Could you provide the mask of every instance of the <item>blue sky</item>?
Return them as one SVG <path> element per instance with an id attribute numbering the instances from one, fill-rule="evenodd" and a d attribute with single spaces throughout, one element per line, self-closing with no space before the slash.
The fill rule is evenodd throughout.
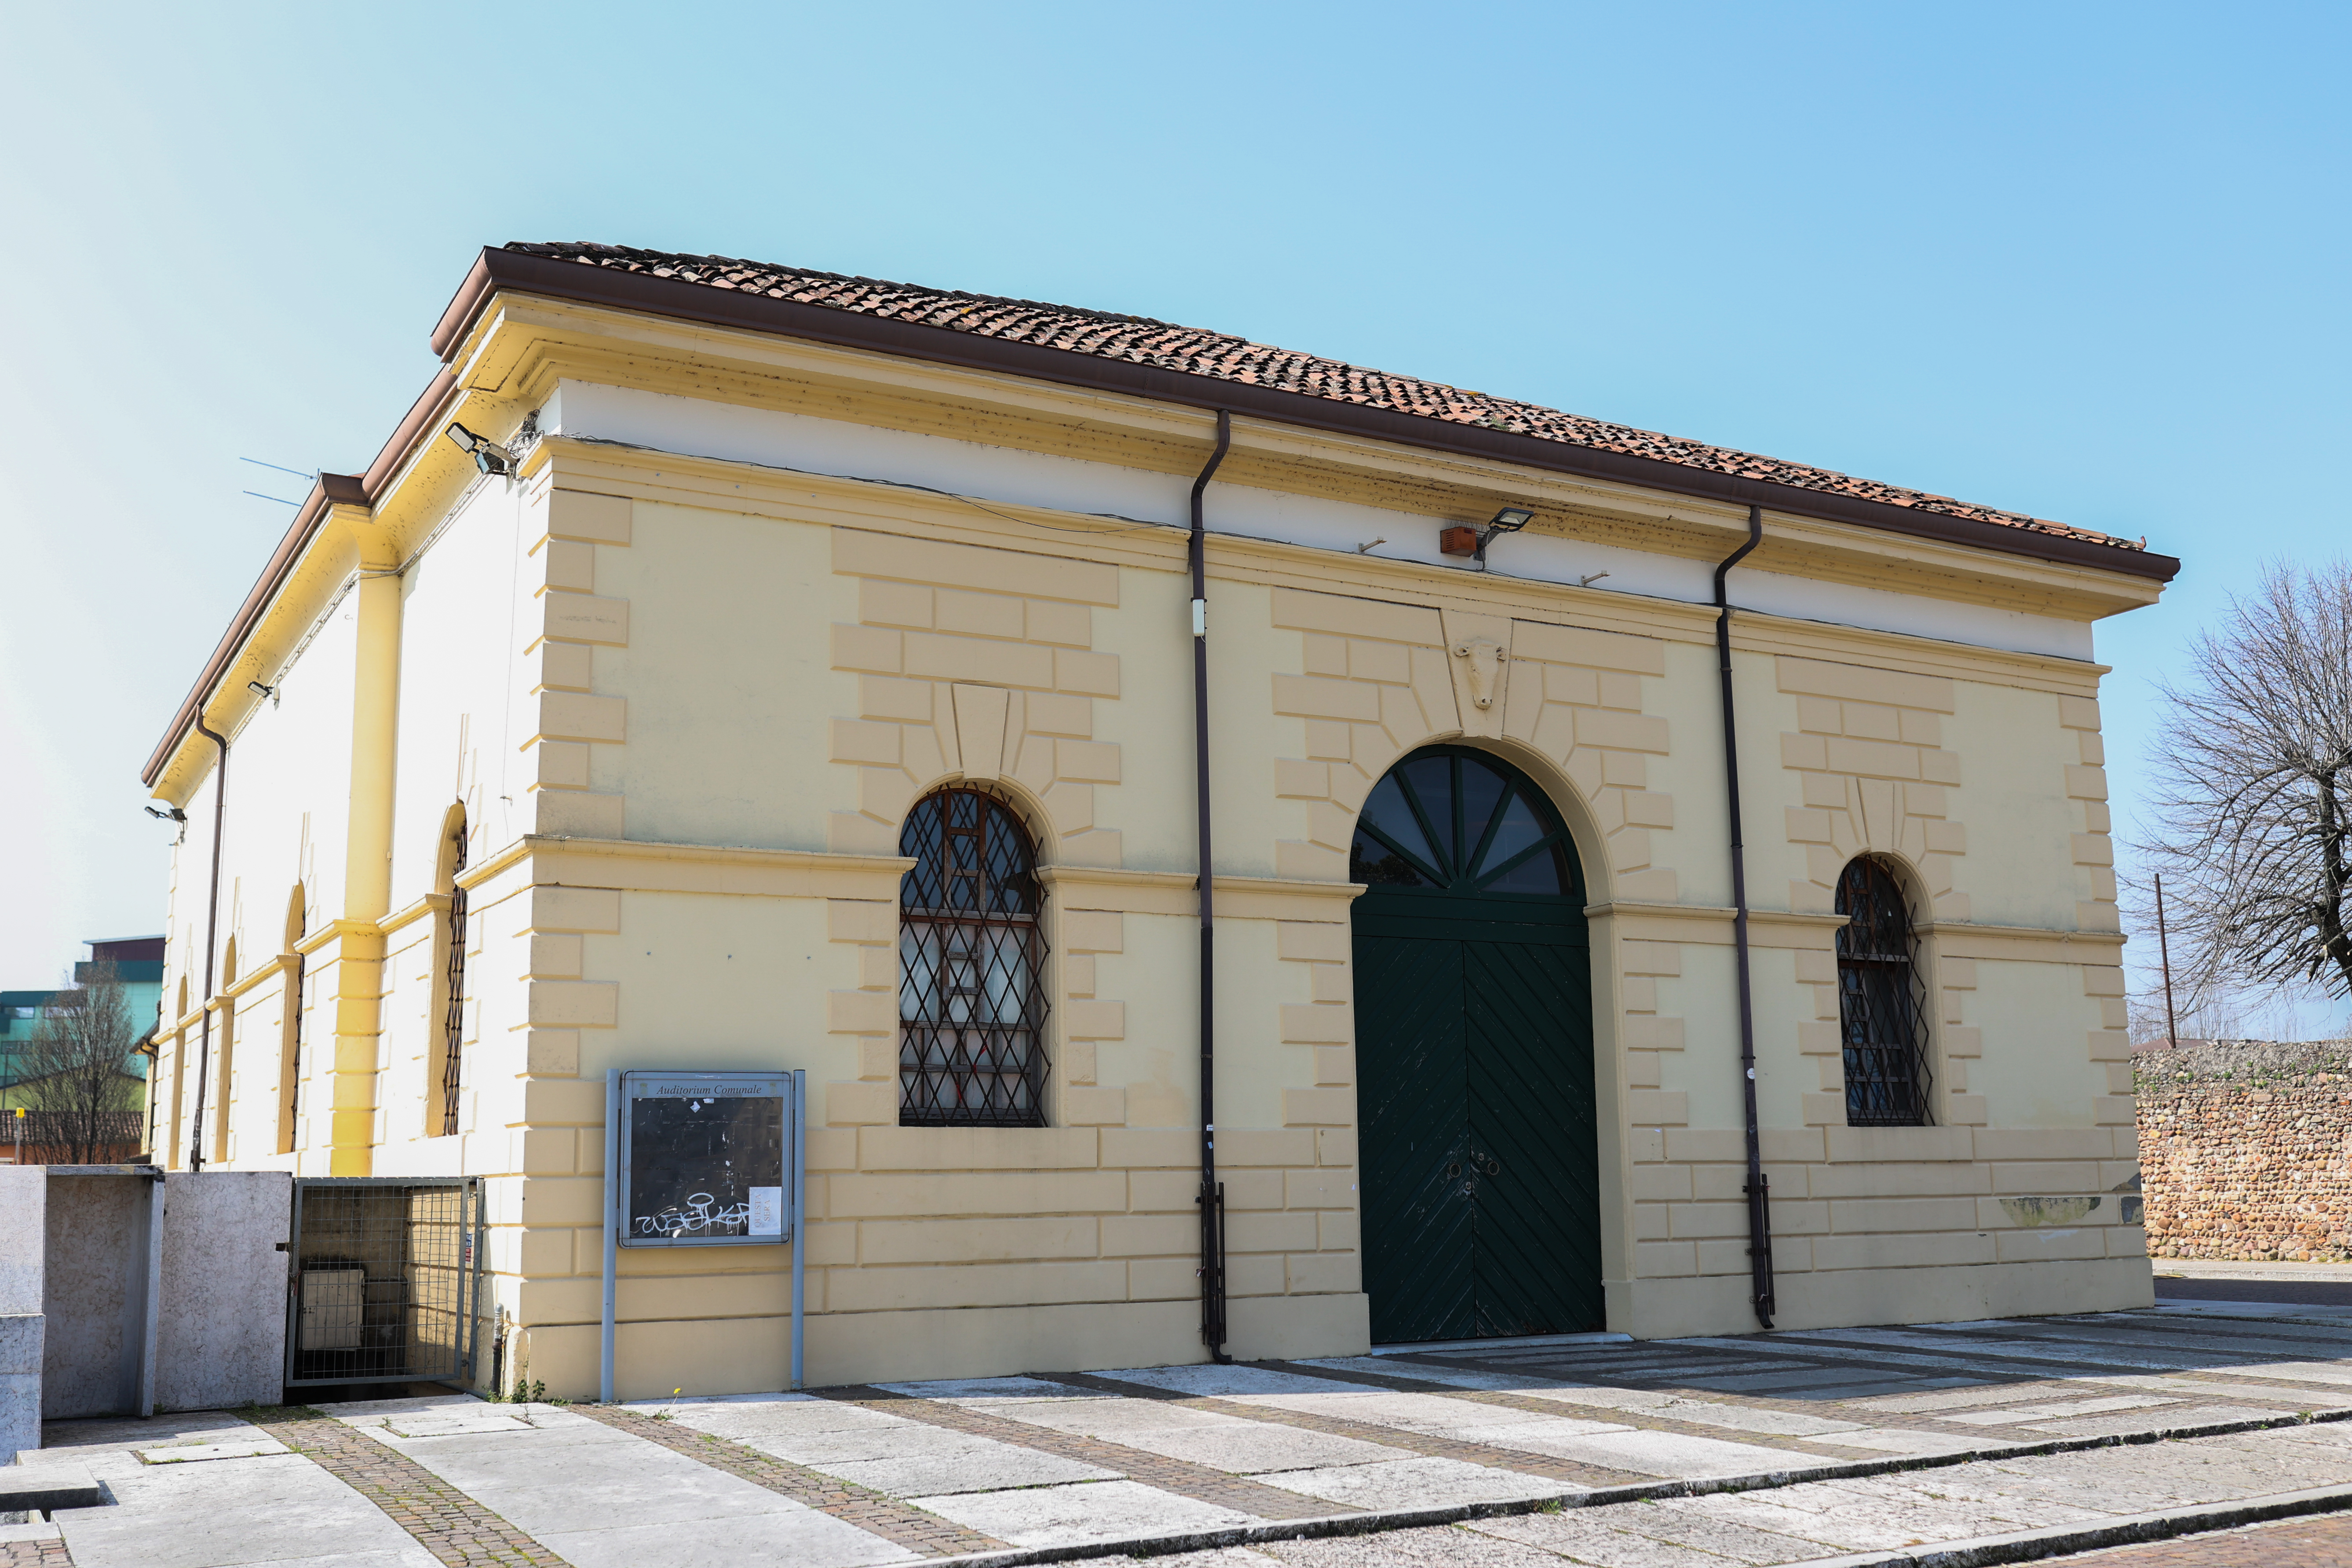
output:
<path id="1" fill-rule="evenodd" d="M 290 513 L 245 489 L 297 495 L 299 481 L 238 462 L 362 467 L 433 371 L 425 334 L 482 243 L 576 237 L 737 256 L 1150 314 L 2123 533 L 2187 560 L 2164 605 L 2100 629 L 2121 828 L 2157 710 L 2149 682 L 2265 562 L 2337 554 L 2346 524 L 2347 133 L 2339 77 L 2352 11 L 2311 5 L 1242 5 L 1174 7 L 948 6 L 10 7 L 0 22 L 0 188 L 14 240 L 0 249 L 0 986 L 50 984 L 83 938 L 161 929 L 166 831 L 141 814 L 140 765 Z"/>

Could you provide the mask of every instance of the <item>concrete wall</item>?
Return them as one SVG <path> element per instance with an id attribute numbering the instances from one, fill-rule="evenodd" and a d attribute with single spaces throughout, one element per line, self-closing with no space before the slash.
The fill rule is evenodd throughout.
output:
<path id="1" fill-rule="evenodd" d="M 173 1173 L 166 1180 L 160 1325 L 155 1370 L 155 1401 L 158 1411 L 233 1408 L 245 1404 L 275 1404 L 282 1394 L 286 1332 L 287 1263 L 279 1246 L 289 1238 L 292 1180 L 285 1172 Z"/>
<path id="2" fill-rule="evenodd" d="M 16 1451 L 39 1447 L 44 1340 L 44 1298 L 46 1225 L 46 1171 L 40 1167 L 0 1166 L 0 1465 L 12 1463 Z"/>
<path id="3" fill-rule="evenodd" d="M 70 1175 L 51 1172 L 47 1188 L 47 1297 L 48 1323 L 43 1369 L 42 1414 L 49 1421 L 139 1410 L 152 1250 L 150 1233 L 151 1179 L 131 1174 Z"/>
<path id="4" fill-rule="evenodd" d="M 290 1216 L 291 1177 L 281 1172 L 176 1173 L 164 1182 L 161 1238 L 149 1226 L 154 1179 L 137 1173 L 77 1173 L 68 1167 L 0 1167 L 0 1454 L 39 1446 L 40 1421 L 138 1413 L 151 1388 L 153 1410 L 221 1409 L 278 1401 L 282 1392 L 286 1321 L 286 1241 Z M 150 1343 L 150 1294 L 157 1302 Z"/>

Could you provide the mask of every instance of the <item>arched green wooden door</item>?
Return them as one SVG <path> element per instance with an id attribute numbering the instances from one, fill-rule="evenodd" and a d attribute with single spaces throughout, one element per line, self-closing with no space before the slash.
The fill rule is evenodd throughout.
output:
<path id="1" fill-rule="evenodd" d="M 1353 907 L 1365 1270 L 1375 1343 L 1590 1331 L 1603 1327 L 1591 1005 L 1584 887 L 1573 845 L 1543 792 L 1497 757 L 1460 746 L 1431 746 L 1399 762 L 1368 796 L 1351 847 L 1351 878 L 1370 886 Z"/>

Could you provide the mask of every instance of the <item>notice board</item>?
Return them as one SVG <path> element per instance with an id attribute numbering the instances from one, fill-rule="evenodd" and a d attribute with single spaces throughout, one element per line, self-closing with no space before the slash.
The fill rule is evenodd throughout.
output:
<path id="1" fill-rule="evenodd" d="M 778 1245 L 791 1239 L 794 1178 L 791 1130 L 795 1123 L 792 1076 L 787 1073 L 689 1073 L 625 1072 L 622 1074 L 618 1244 L 624 1247 L 663 1247 Z"/>

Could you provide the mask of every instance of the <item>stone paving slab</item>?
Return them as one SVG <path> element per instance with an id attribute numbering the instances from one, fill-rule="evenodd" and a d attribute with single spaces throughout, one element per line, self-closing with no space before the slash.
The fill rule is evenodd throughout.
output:
<path id="1" fill-rule="evenodd" d="M 474 1499 L 576 1568 L 632 1568 L 654 1561 L 684 1565 L 765 1558 L 797 1563 L 857 1565 L 908 1561 L 918 1555 L 908 1548 L 744 1479 L 570 1411 L 537 1405 L 529 1407 L 532 1429 L 520 1434 L 483 1432 L 403 1439 L 383 1425 L 359 1428 Z"/>
<path id="2" fill-rule="evenodd" d="M 372 1500 L 302 1454 L 286 1453 L 226 1463 L 142 1467 L 127 1447 L 108 1447 L 90 1465 L 113 1492 L 118 1506 L 59 1511 L 56 1518 L 77 1568 L 219 1568 L 222 1564 L 307 1562 L 329 1550 L 369 1563 L 369 1568 L 438 1568 L 442 1561 Z"/>
<path id="3" fill-rule="evenodd" d="M 1081 1542 L 1122 1541 L 1139 1536 L 1213 1530 L 1255 1522 L 1251 1514 L 1134 1482 L 1120 1481 L 917 1500 L 917 1504 L 967 1526 L 1023 1546 L 1057 1546 Z"/>
<path id="4" fill-rule="evenodd" d="M 2352 1323 L 2158 1311 L 1634 1342 L 1479 1345 L 1298 1363 L 1121 1369 L 608 1407 L 490 1405 L 460 1396 L 360 1402 L 259 1429 L 228 1415 L 58 1425 L 27 1463 L 87 1464 L 121 1503 L 61 1513 L 56 1525 L 0 1526 L 0 1544 L 97 1568 L 293 1568 L 329 1542 L 341 1568 L 505 1561 L 647 1568 L 776 1560 L 801 1568 L 859 1568 L 949 1556 L 1005 1567 L 1026 1555 L 1213 1545 L 1201 1564 L 1574 1562 L 1607 1568 L 1723 1568 L 1731 1563 L 1914 1562 L 1936 1542 L 1993 1541 L 2035 1553 L 2117 1520 L 2206 1519 L 2255 1499 L 2351 1494 Z M 138 1451 L 176 1448 L 222 1458 L 142 1465 Z"/>
<path id="5" fill-rule="evenodd" d="M 994 1439 L 994 1446 L 1014 1450 L 1031 1449 L 1118 1477 L 1119 1484 L 1158 1493 L 1177 1513 L 1176 1500 L 1210 1506 L 1245 1519 L 1295 1519 L 1318 1511 L 1285 1490 L 1216 1468 L 1100 1438 L 1020 1422 L 1010 1412 L 1036 1407 L 1033 1401 L 978 1409 L 988 1399 L 927 1400 L 911 1394 L 853 1388 L 828 1392 L 830 1396 L 876 1408 L 862 1396 L 879 1396 L 885 1412 L 976 1437 Z M 963 1517 L 953 1510 L 935 1509 L 951 1518 Z"/>
<path id="6" fill-rule="evenodd" d="M 1002 1542 L 851 1483 L 784 1460 L 715 1433 L 697 1430 L 666 1414 L 617 1406 L 588 1406 L 582 1415 L 770 1490 L 924 1556 L 934 1557 L 1000 1548 Z M 781 1395 L 778 1402 L 804 1401 L 803 1395 Z"/>

